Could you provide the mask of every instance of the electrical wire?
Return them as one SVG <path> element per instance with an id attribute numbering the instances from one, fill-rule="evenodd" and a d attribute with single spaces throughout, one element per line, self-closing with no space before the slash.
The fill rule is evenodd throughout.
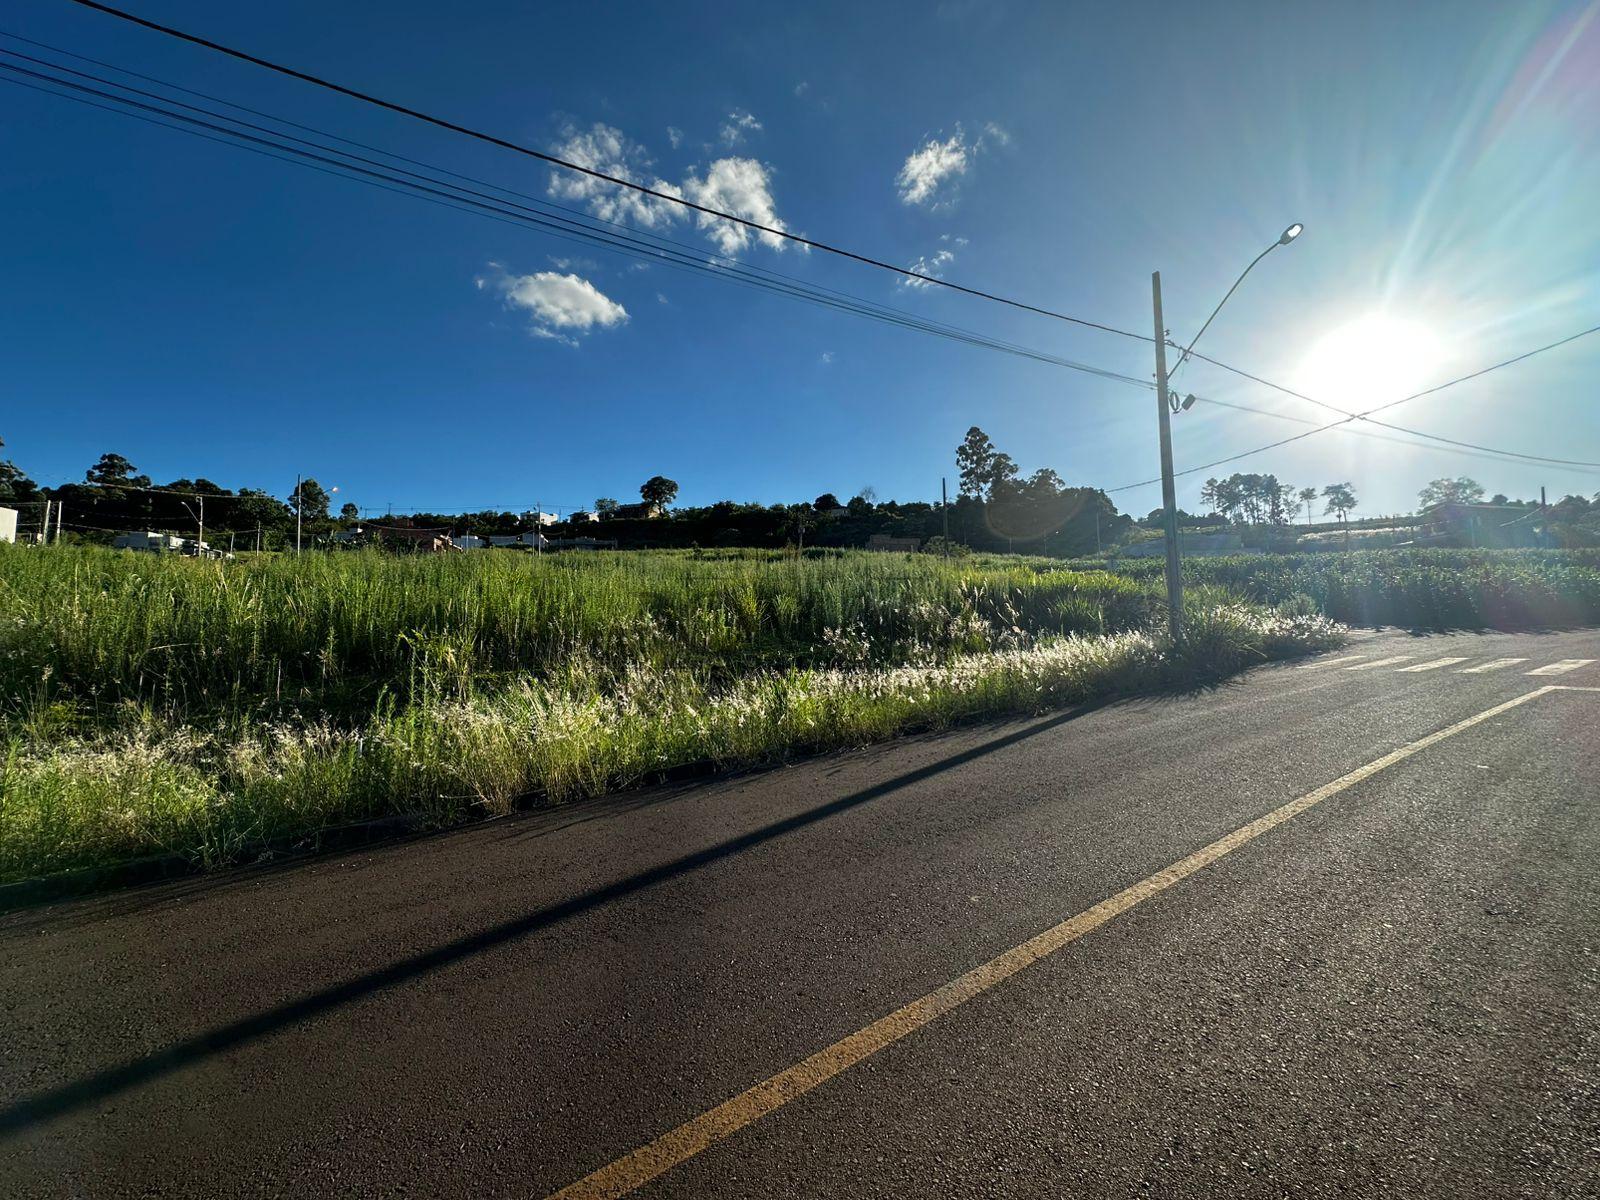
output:
<path id="1" fill-rule="evenodd" d="M 779 238 L 904 277 L 1059 320 L 1148 343 L 1155 339 L 1091 320 L 1073 316 L 907 269 L 873 257 L 729 213 L 499 137 L 317 76 L 93 0 L 71 0 L 87 8 L 360 101 L 519 154 L 715 218 L 725 220 L 762 234 Z"/>
<path id="2" fill-rule="evenodd" d="M 1600 326 L 1595 326 L 1469 373 L 1360 413 L 1348 414 L 1344 420 L 1319 426 L 1299 434 L 1201 465 L 1174 472 L 1175 478 L 1225 465 L 1368 417 L 1373 413 L 1386 410 L 1480 377 L 1568 344 L 1581 338 L 1600 331 Z M 1550 464 L 1581 468 L 1600 467 L 1600 463 L 1538 458 L 1534 460 Z M 1105 490 L 1109 494 L 1162 482 L 1159 477 Z M 1517 458 L 1529 457 L 1488 447 L 1473 447 L 1473 449 L 1505 454 Z"/>
<path id="3" fill-rule="evenodd" d="M 252 64 L 350 97 L 453 132 L 545 161 L 555 166 L 574 171 L 599 179 L 615 186 L 627 188 L 663 201 L 673 203 L 705 215 L 729 221 L 757 232 L 780 238 L 885 270 L 922 284 L 939 286 L 1041 315 L 1147 342 L 1151 342 L 1155 339 L 1110 326 L 1046 309 L 1009 298 L 986 292 L 932 276 L 909 270 L 884 261 L 827 243 L 803 237 L 772 226 L 768 226 L 733 214 L 710 208 L 664 192 L 566 160 L 492 135 L 389 101 L 373 96 L 331 81 L 259 57 L 178 29 L 145 19 L 136 15 L 93 0 L 73 0 L 73 2 L 160 33 L 180 39 Z M 1189 351 L 1180 360 L 1180 366 L 1189 357 L 1194 357 L 1284 393 L 1345 415 L 1346 421 L 1331 423 L 1292 437 L 1275 442 L 1262 447 L 1178 473 L 1189 474 L 1233 461 L 1310 436 L 1315 433 L 1335 428 L 1354 420 L 1371 421 L 1372 414 L 1433 393 L 1519 361 L 1594 332 L 1600 332 L 1600 325 L 1592 328 L 1503 362 L 1426 390 L 1361 413 L 1350 413 L 1335 406 L 1234 367 L 1208 356 Z M 1444 437 L 1384 422 L 1370 422 L 1408 435 L 1438 442 L 1465 450 L 1471 450 L 1483 453 L 1503 455 L 1512 458 L 1555 465 L 1588 467 L 1600 465 L 1582 460 L 1566 460 L 1543 456 L 1525 454 Z M 975 343 L 989 346 L 993 348 L 1060 365 L 1076 370 L 1085 370 L 1090 373 L 1143 387 L 1149 386 L 1147 381 L 1141 380 L 1115 372 L 1111 372 L 1051 356 L 1039 354 L 1020 347 L 1000 343 L 996 340 L 983 339 L 978 335 L 981 340 Z M 927 332 L 933 332 L 932 326 L 940 323 L 925 322 L 901 311 L 889 309 L 885 306 L 874 306 L 869 302 L 851 298 L 855 303 L 876 309 L 875 313 L 851 308 L 849 303 L 839 307 L 844 307 L 849 311 L 859 311 L 861 315 L 872 316 L 876 319 L 900 323 L 883 314 L 892 313 L 911 318 L 911 327 L 919 328 Z M 169 111 L 161 110 L 163 116 L 174 118 L 202 126 L 223 134 L 227 138 L 254 141 L 258 140 L 231 128 L 218 129 L 207 122 L 194 120 Z M 53 78 L 48 81 L 60 86 L 68 86 L 100 96 L 119 104 L 145 108 L 149 107 L 129 100 L 125 97 L 109 96 L 67 81 Z M 337 161 L 327 164 L 335 168 L 335 173 L 344 173 L 371 174 L 345 161 Z M 439 195 L 433 188 L 411 184 L 388 175 L 381 175 L 393 182 L 412 189 L 413 193 L 418 192 Z M 458 195 L 450 194 L 446 202 L 447 206 L 458 207 L 465 203 L 475 208 L 494 207 L 477 204 Z M 270 143 L 278 150 L 292 153 L 327 163 L 327 160 L 316 154 L 305 155 L 304 151 L 298 151 L 293 147 L 284 146 L 280 143 Z M 212 113 L 210 115 L 239 124 L 258 129 L 264 128 L 250 123 Z M 159 97 L 164 103 L 179 104 L 194 111 L 206 111 L 166 97 Z M 230 102 L 213 100 L 257 115 L 265 115 L 241 105 L 234 105 Z M 119 87 L 128 91 L 139 92 L 142 90 L 131 88 L 127 85 L 101 80 L 109 86 Z M 1116 491 L 1128 490 L 1135 487 L 1148 486 L 1148 482 L 1127 485 L 1111 490 Z M 968 340 L 968 334 L 946 332 L 943 336 L 953 336 L 958 340 Z M 47 64 L 58 70 L 66 70 L 81 76 L 86 74 L 55 64 Z M 810 286 L 793 279 L 792 283 L 802 289 Z M 275 130 L 269 131 L 276 137 L 291 137 Z M 337 138 L 349 145 L 363 145 L 346 139 Z M 592 227 L 587 229 L 587 236 L 594 237 L 596 232 Z M 811 296 L 813 302 L 825 304 L 829 302 Z M 425 178 L 413 172 L 401 172 L 416 178 Z M 372 162 L 359 156 L 348 156 L 363 162 Z M 188 89 L 177 89 L 196 95 L 204 95 Z M 153 82 L 159 82 L 148 76 L 137 76 Z M 308 145 L 314 145 L 297 138 L 292 140 Z M 452 172 L 445 172 L 460 178 L 467 178 Z M 639 239 L 625 238 L 621 240 L 637 242 Z M 20 70 L 7 64 L 7 69 L 15 71 Z M 311 127 L 295 125 L 308 131 Z M 22 72 L 26 74 L 34 74 L 36 78 L 43 78 L 31 72 Z M 176 88 L 176 85 L 161 84 L 164 86 Z M 337 137 L 337 135 L 322 134 L 322 136 Z M 535 220 L 534 224 L 542 224 L 540 220 Z M 401 156 L 389 155 L 390 157 L 401 158 Z M 131 75 L 138 75 L 133 72 L 126 72 Z M 296 124 L 291 122 L 282 122 L 291 125 Z M 481 193 L 472 193 L 468 194 L 481 195 Z M 399 170 L 392 167 L 388 170 Z M 435 184 L 441 181 L 432 180 Z M 767 286 L 772 285 L 769 279 Z M 325 150 L 330 148 L 318 147 Z M 28 58 L 32 56 L 18 56 Z M 32 59 L 36 62 L 44 61 Z M 443 168 L 429 168 L 441 170 Z M 275 120 L 279 118 L 267 118 Z"/>
<path id="4" fill-rule="evenodd" d="M 206 110 L 2 48 L 0 53 L 39 64 L 209 115 L 217 121 L 232 121 L 301 144 L 294 146 L 2 61 L 0 69 L 111 102 L 82 101 L 89 105 L 276 158 L 418 198 L 514 224 L 531 225 L 559 237 L 658 261 L 669 267 L 688 268 L 746 285 L 909 329 L 1144 388 L 1153 386 L 1146 380 L 1036 350 L 803 281 L 765 269 L 756 269 L 728 257 L 699 252 L 686 244 L 597 228 L 583 220 L 556 216 L 411 172 L 381 164 Z M 75 101 L 81 97 L 40 88 L 17 79 L 0 79 Z M 372 166 L 362 166 L 331 155 L 345 155 Z"/>

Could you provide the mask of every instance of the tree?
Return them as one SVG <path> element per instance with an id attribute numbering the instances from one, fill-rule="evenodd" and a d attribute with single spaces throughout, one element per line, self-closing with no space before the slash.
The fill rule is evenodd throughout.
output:
<path id="1" fill-rule="evenodd" d="M 831 492 L 824 492 L 813 501 L 813 508 L 820 513 L 843 507 L 836 495 Z"/>
<path id="2" fill-rule="evenodd" d="M 340 513 L 340 519 L 345 522 L 353 524 L 360 520 L 360 509 L 352 502 L 347 502 L 341 506 Z"/>
<path id="3" fill-rule="evenodd" d="M 38 493 L 37 485 L 9 460 L 0 459 L 0 500 L 23 502 L 34 500 Z M 4 448 L 4 441 L 0 438 L 0 448 Z"/>
<path id="4" fill-rule="evenodd" d="M 1312 522 L 1312 505 L 1318 497 L 1317 489 L 1313 487 L 1307 487 L 1299 490 L 1297 496 L 1300 507 L 1305 510 L 1308 528 Z"/>
<path id="5" fill-rule="evenodd" d="M 969 429 L 956 453 L 960 482 L 959 494 L 983 500 L 988 495 L 995 453 L 993 442 L 979 427 L 974 426 Z"/>
<path id="6" fill-rule="evenodd" d="M 596 499 L 594 503 L 594 511 L 601 516 L 609 516 L 615 513 L 620 506 L 618 501 L 614 498 L 602 497 Z"/>
<path id="7" fill-rule="evenodd" d="M 315 479 L 307 477 L 301 481 L 296 491 L 291 493 L 288 503 L 292 512 L 297 512 L 301 519 L 310 522 L 329 520 L 329 494 Z"/>
<path id="8" fill-rule="evenodd" d="M 640 494 L 645 503 L 663 509 L 672 503 L 679 491 L 679 484 L 659 474 L 648 479 L 640 488 Z"/>
<path id="9" fill-rule="evenodd" d="M 1019 467 L 1009 455 L 1002 452 L 994 455 L 990 464 L 988 482 L 991 494 L 996 486 L 1004 487 L 1015 483 L 1019 476 Z"/>
<path id="10" fill-rule="evenodd" d="M 1327 485 L 1322 491 L 1322 495 L 1326 502 L 1324 514 L 1337 514 L 1342 522 L 1348 523 L 1348 513 L 1357 507 L 1357 501 L 1351 484 L 1347 482 Z"/>
<path id="11" fill-rule="evenodd" d="M 1441 503 L 1473 504 L 1481 502 L 1484 494 L 1484 487 L 1468 477 L 1462 476 L 1454 479 L 1441 478 L 1431 481 L 1419 494 L 1420 508 L 1425 509 Z"/>
<path id="12" fill-rule="evenodd" d="M 90 484 L 98 486 L 121 486 L 148 487 L 150 482 L 148 477 L 136 475 L 134 465 L 122 455 L 114 453 L 105 453 L 86 473 L 86 481 Z"/>

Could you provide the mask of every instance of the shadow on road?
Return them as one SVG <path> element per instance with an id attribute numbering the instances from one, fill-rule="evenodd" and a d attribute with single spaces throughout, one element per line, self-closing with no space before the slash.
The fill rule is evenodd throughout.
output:
<path id="1" fill-rule="evenodd" d="M 536 910 L 252 1016 L 209 1030 L 161 1051 L 23 1099 L 0 1110 L 0 1138 L 157 1079 L 371 995 L 414 980 L 479 953 L 535 933 L 567 919 L 702 868 L 1056 728 L 1102 706 L 1090 705 L 1067 711 L 798 814 Z"/>

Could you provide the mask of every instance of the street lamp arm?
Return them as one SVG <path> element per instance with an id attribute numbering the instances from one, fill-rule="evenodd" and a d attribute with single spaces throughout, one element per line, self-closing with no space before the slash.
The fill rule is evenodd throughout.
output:
<path id="1" fill-rule="evenodd" d="M 1255 265 L 1256 265 L 1282 242 L 1274 242 L 1259 254 L 1243 271 L 1205 321 L 1200 330 L 1191 341 L 1169 373 L 1169 379 L 1178 372 L 1189 357 L 1195 346 L 1223 307 Z"/>
<path id="2" fill-rule="evenodd" d="M 1267 247 L 1244 269 L 1212 312 L 1168 374 L 1169 381 L 1178 371 L 1190 356 L 1193 349 L 1221 309 L 1254 267 L 1264 258 L 1279 246 L 1288 244 L 1297 238 L 1303 230 L 1303 225 L 1297 222 L 1287 227 L 1276 241 Z"/>

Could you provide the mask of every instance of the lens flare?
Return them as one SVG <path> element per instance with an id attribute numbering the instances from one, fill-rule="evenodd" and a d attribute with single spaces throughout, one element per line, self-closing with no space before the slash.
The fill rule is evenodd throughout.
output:
<path id="1" fill-rule="evenodd" d="M 1441 341 L 1421 323 L 1383 313 L 1371 313 L 1334 330 L 1314 344 L 1298 372 L 1299 389 L 1320 400 L 1346 408 L 1363 409 L 1393 401 L 1429 386 L 1440 378 L 1447 358 Z"/>

